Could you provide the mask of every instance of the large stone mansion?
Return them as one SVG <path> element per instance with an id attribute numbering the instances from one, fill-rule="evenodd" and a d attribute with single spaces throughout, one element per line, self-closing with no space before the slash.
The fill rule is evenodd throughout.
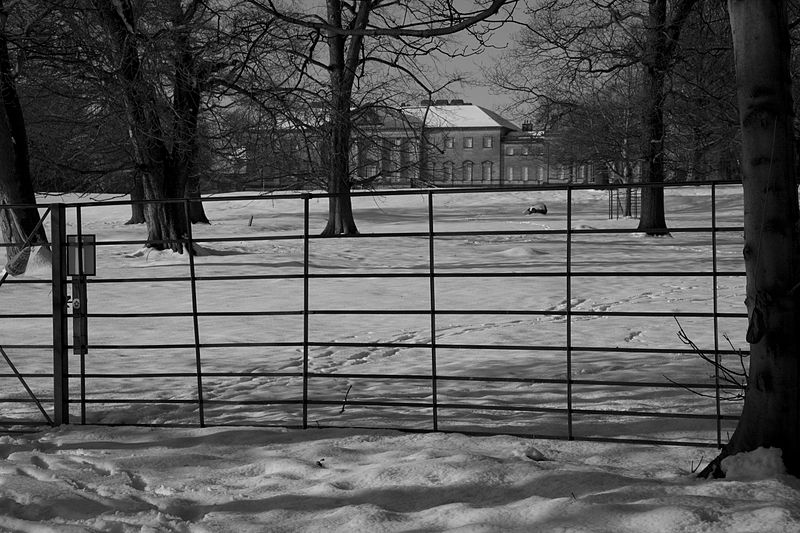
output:
<path id="1" fill-rule="evenodd" d="M 379 187 L 450 187 L 505 186 L 573 182 L 593 183 L 604 178 L 596 174 L 591 163 L 560 164 L 551 157 L 548 140 L 527 123 L 521 128 L 493 111 L 461 100 L 436 100 L 397 109 L 378 109 L 362 114 L 356 122 L 351 155 L 351 170 L 354 183 Z M 280 164 L 268 165 L 263 158 L 259 161 L 249 158 L 250 174 L 258 168 L 266 188 L 283 188 L 287 186 L 286 180 L 309 181 L 314 161 L 324 159 L 308 148 L 312 135 L 304 134 L 301 140 L 296 132 L 276 142 L 270 159 L 280 160 Z"/>
<path id="2" fill-rule="evenodd" d="M 615 173 L 611 175 L 607 164 L 580 154 L 580 147 L 565 146 L 562 138 L 535 130 L 530 123 L 520 127 L 491 110 L 459 100 L 436 100 L 399 108 L 377 107 L 354 111 L 351 153 L 351 181 L 355 187 L 494 187 L 573 183 L 600 184 L 619 179 L 623 167 L 632 182 L 638 181 L 640 164 L 636 161 L 614 162 Z M 306 188 L 324 188 L 324 143 L 320 141 L 327 122 L 323 111 L 311 114 L 311 120 L 276 128 L 270 139 L 260 139 L 246 149 L 248 182 L 258 181 L 263 189 Z M 723 149 L 720 153 L 708 152 L 708 156 L 719 159 L 705 172 L 700 172 L 698 162 L 684 154 L 676 154 L 667 179 L 679 181 L 690 179 L 730 179 L 735 173 L 731 155 Z"/>

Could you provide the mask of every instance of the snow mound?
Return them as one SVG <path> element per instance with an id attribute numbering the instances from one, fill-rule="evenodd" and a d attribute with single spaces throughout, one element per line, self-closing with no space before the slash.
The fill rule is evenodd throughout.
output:
<path id="1" fill-rule="evenodd" d="M 726 479 L 745 481 L 772 478 L 785 473 L 785 467 L 782 458 L 782 451 L 778 448 L 759 448 L 751 452 L 741 453 L 723 459 L 722 464 L 722 469 L 725 474 Z"/>
<path id="2" fill-rule="evenodd" d="M 542 255 L 547 255 L 547 252 L 539 250 L 530 247 L 518 246 L 520 247 L 515 247 L 505 250 L 493 253 L 496 255 L 507 257 L 530 257 Z"/>
<path id="3" fill-rule="evenodd" d="M 143 257 L 149 262 L 160 262 L 171 263 L 175 262 L 188 261 L 188 254 L 184 253 L 178 253 L 171 250 L 159 250 L 152 248 L 144 247 L 124 256 L 128 258 L 138 258 Z M 195 257 L 239 255 L 251 253 L 250 251 L 240 248 L 220 250 L 204 246 L 194 243 Z"/>
<path id="4" fill-rule="evenodd" d="M 220 249 L 216 249 L 196 244 L 194 246 L 196 256 L 218 256 L 239 255 L 253 253 L 246 249 L 242 248 Z"/>
<path id="5" fill-rule="evenodd" d="M 158 249 L 144 247 L 124 256 L 128 258 L 138 258 L 142 257 L 149 262 L 172 262 L 176 260 L 180 260 L 181 257 L 185 257 L 185 254 L 179 254 L 171 250 L 156 250 Z"/>

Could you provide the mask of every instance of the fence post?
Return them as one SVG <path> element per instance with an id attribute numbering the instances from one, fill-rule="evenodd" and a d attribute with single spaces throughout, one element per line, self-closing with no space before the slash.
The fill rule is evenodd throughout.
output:
<path id="1" fill-rule="evenodd" d="M 572 257 L 572 232 L 571 228 L 572 218 L 572 189 L 571 185 L 567 185 L 567 207 L 566 230 L 566 303 L 565 309 L 566 315 L 566 359 L 567 369 L 566 369 L 568 432 L 568 439 L 573 441 L 573 416 L 572 393 L 572 318 L 571 299 L 572 289 L 571 285 Z"/>
<path id="2" fill-rule="evenodd" d="M 69 348 L 69 343 L 67 317 L 67 281 L 66 277 L 67 269 L 66 244 L 66 210 L 64 204 L 52 204 L 51 209 L 52 291 L 53 341 L 53 369 L 54 425 L 69 424 L 69 366 L 68 362 Z"/>
<path id="3" fill-rule="evenodd" d="M 88 310 L 88 299 L 87 280 L 84 274 L 84 256 L 81 211 L 81 206 L 77 205 L 75 209 L 75 223 L 77 228 L 76 247 L 77 271 L 71 276 L 72 288 L 72 302 L 73 354 L 79 357 L 80 373 L 80 424 L 86 424 L 86 370 L 85 365 L 88 342 L 88 320 L 87 316 Z M 67 259 L 69 262 L 70 252 L 69 254 L 70 242 L 67 246 Z"/>
<path id="4" fill-rule="evenodd" d="M 202 363 L 200 346 L 196 278 L 196 273 L 194 257 L 194 244 L 190 211 L 189 199 L 185 198 L 183 204 L 187 230 L 186 234 L 187 242 L 186 244 L 189 262 L 190 276 L 190 282 L 192 305 L 192 312 L 196 369 L 199 424 L 201 428 L 205 426 L 204 402 L 203 387 Z"/>
<path id="5" fill-rule="evenodd" d="M 430 307 L 431 347 L 431 367 L 432 389 L 433 431 L 438 431 L 438 397 L 437 374 L 436 320 L 435 277 L 434 240 L 433 205 L 433 194 L 430 190 L 428 193 L 428 210 L 429 258 L 429 273 Z"/>
<path id="6" fill-rule="evenodd" d="M 309 345 L 309 240 L 309 207 L 311 195 L 307 193 L 302 196 L 304 203 L 304 219 L 303 242 L 303 372 L 302 370 L 303 389 L 302 425 L 303 429 L 307 429 L 308 425 L 308 417 Z"/>

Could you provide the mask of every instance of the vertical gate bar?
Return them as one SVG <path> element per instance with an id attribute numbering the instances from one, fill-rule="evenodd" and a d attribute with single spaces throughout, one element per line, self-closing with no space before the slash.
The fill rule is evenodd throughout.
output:
<path id="1" fill-rule="evenodd" d="M 53 367 L 54 425 L 69 424 L 69 372 L 68 355 L 69 345 L 66 307 L 67 303 L 66 256 L 66 210 L 64 204 L 52 204 L 51 210 L 52 286 L 53 344 Z"/>
<path id="2" fill-rule="evenodd" d="M 716 188 L 714 182 L 711 185 L 711 206 L 712 240 L 712 269 L 713 273 L 712 277 L 713 307 L 714 342 L 715 356 L 715 391 L 717 446 L 722 448 L 721 408 L 720 373 L 719 334 L 718 299 L 718 269 L 716 209 Z"/>
<path id="3" fill-rule="evenodd" d="M 438 396 L 437 373 L 436 321 L 435 272 L 434 237 L 433 208 L 433 194 L 430 190 L 428 193 L 428 223 L 429 245 L 429 274 L 430 308 L 431 346 L 431 373 L 432 387 L 433 431 L 438 431 Z"/>
<path id="4" fill-rule="evenodd" d="M 309 214 L 310 194 L 303 195 L 304 205 L 303 255 L 303 393 L 302 426 L 304 430 L 308 427 L 308 381 L 309 359 L 309 241 Z"/>
<path id="5" fill-rule="evenodd" d="M 86 279 L 84 275 L 83 238 L 82 228 L 81 205 L 76 205 L 77 248 L 77 275 L 73 277 L 73 300 L 78 297 L 79 305 L 77 310 L 73 304 L 73 351 L 79 356 L 80 372 L 80 378 L 81 424 L 86 424 L 86 381 L 85 377 L 86 371 L 85 365 L 86 345 L 88 341 L 87 323 L 87 296 Z"/>
<path id="6" fill-rule="evenodd" d="M 192 302 L 192 313 L 196 367 L 198 406 L 199 423 L 200 427 L 205 427 L 204 404 L 202 370 L 199 329 L 195 265 L 194 256 L 194 247 L 192 229 L 192 224 L 190 216 L 190 199 L 185 198 L 183 203 L 184 207 L 184 215 L 186 220 L 187 250 L 189 261 L 191 294 Z"/>
<path id="7" fill-rule="evenodd" d="M 73 309 L 73 313 L 77 313 L 77 318 L 76 322 L 78 326 L 77 345 L 77 350 L 80 360 L 80 390 L 81 412 L 81 424 L 86 424 L 86 356 L 88 353 L 88 298 L 87 276 L 80 274 L 76 279 L 75 283 L 81 303 L 80 309 L 77 310 Z"/>
<path id="8" fill-rule="evenodd" d="M 571 296 L 572 292 L 571 281 L 571 272 L 572 264 L 571 260 L 572 248 L 572 232 L 571 228 L 572 220 L 572 186 L 567 184 L 567 209 L 566 232 L 566 358 L 567 367 L 566 371 L 567 389 L 568 436 L 569 440 L 573 440 L 573 416 L 572 393 L 572 321 Z"/>

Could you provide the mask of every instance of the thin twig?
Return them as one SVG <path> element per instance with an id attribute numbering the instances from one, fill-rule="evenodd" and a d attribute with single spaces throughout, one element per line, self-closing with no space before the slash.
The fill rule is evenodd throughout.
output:
<path id="1" fill-rule="evenodd" d="M 736 349 L 729 337 L 727 335 L 723 335 L 731 347 L 739 356 L 742 372 L 736 371 L 729 368 L 715 358 L 709 356 L 694 343 L 684 329 L 677 317 L 674 317 L 679 329 L 677 336 L 684 344 L 691 347 L 700 358 L 711 365 L 719 372 L 718 376 L 721 381 L 725 383 L 733 386 L 742 391 L 746 390 L 748 375 L 744 363 L 744 359 L 745 355 L 740 350 Z M 664 376 L 670 382 L 681 387 L 690 392 L 699 396 L 713 399 L 717 398 L 717 392 L 713 395 L 700 392 Z M 744 396 L 743 391 L 735 394 L 727 394 L 719 398 L 731 401 L 736 401 L 741 400 Z"/>
<path id="2" fill-rule="evenodd" d="M 348 396 L 351 389 L 352 389 L 352 385 L 350 385 L 347 390 L 344 398 L 342 407 L 340 411 L 340 414 L 344 413 L 347 401 Z"/>

